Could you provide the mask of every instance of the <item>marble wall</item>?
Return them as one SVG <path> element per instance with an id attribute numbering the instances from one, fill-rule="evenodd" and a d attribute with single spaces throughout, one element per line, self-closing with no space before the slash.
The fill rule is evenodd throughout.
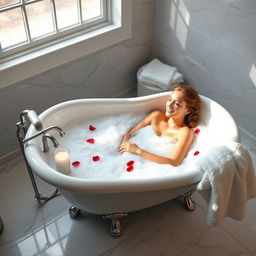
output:
<path id="1" fill-rule="evenodd" d="M 139 67 L 149 60 L 152 48 L 152 37 L 153 15 L 154 11 L 153 6 L 153 0 L 133 0 L 133 15 L 132 38 L 106 49 L 63 66 L 54 69 L 8 87 L 0 90 L 0 106 L 1 110 L 0 115 L 1 124 L 0 129 L 0 156 L 2 156 L 18 147 L 16 136 L 16 124 L 19 119 L 20 112 L 25 109 L 33 109 L 39 113 L 51 106 L 66 100 L 81 98 L 96 97 L 109 97 L 136 84 L 136 73 Z"/>
<path id="2" fill-rule="evenodd" d="M 153 36 L 153 55 L 166 63 L 177 67 L 180 72 L 184 74 L 187 82 L 198 90 L 201 94 L 209 97 L 217 101 L 230 111 L 240 126 L 252 136 L 256 137 L 256 36 L 255 28 L 256 22 L 256 0 L 157 0 L 155 3 L 155 18 Z"/>

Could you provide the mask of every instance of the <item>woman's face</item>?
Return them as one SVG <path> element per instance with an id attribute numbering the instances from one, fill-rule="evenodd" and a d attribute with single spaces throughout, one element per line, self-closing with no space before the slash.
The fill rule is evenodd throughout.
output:
<path id="1" fill-rule="evenodd" d="M 186 106 L 186 102 L 184 100 L 183 92 L 179 91 L 172 91 L 166 103 L 166 115 L 167 117 L 176 116 L 178 117 L 179 116 L 184 118 L 185 115 L 189 113 L 189 112 Z"/>

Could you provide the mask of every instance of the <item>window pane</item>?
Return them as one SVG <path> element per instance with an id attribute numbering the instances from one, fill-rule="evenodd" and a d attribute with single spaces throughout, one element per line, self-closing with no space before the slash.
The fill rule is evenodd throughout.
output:
<path id="1" fill-rule="evenodd" d="M 35 3 L 27 5 L 26 8 L 29 24 L 30 31 L 32 39 L 46 35 L 54 32 L 53 20 L 52 17 L 50 1 L 48 0 L 44 0 L 46 1 L 42 1 Z"/>
<path id="2" fill-rule="evenodd" d="M 16 8 L 11 10 L 0 13 L 0 39 L 1 45 L 3 49 L 7 47 L 21 43 L 28 40 L 27 39 L 25 29 L 24 27 L 22 13 L 20 8 Z"/>
<path id="3" fill-rule="evenodd" d="M 84 22 L 86 20 L 87 20 L 101 16 L 101 0 L 82 0 L 82 14 Z"/>
<path id="4" fill-rule="evenodd" d="M 0 0 L 0 7 L 2 7 L 16 3 L 20 2 L 20 0 Z"/>
<path id="5" fill-rule="evenodd" d="M 60 0 L 55 0 L 56 9 L 57 17 L 58 28 L 61 29 L 72 26 L 76 24 L 78 24 L 78 11 L 77 0 L 64 0 L 66 1 Z"/>

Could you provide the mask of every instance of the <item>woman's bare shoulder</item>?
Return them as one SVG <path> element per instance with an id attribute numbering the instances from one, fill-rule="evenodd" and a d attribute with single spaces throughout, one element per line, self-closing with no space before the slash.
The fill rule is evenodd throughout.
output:
<path id="1" fill-rule="evenodd" d="M 165 117 L 164 113 L 159 110 L 156 110 L 152 111 L 149 115 L 149 116 L 154 117 Z"/>
<path id="2" fill-rule="evenodd" d="M 194 130 L 186 126 L 183 126 L 185 127 L 180 128 L 180 137 L 193 138 L 194 134 L 193 131 Z"/>

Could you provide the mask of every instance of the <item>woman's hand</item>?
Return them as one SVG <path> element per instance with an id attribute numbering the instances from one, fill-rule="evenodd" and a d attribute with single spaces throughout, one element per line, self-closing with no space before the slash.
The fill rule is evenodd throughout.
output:
<path id="1" fill-rule="evenodd" d="M 135 154 L 138 154 L 138 150 L 140 149 L 136 144 L 130 141 L 124 141 L 126 142 L 122 142 L 120 146 L 119 152 L 122 153 L 127 152 Z"/>
<path id="2" fill-rule="evenodd" d="M 120 147 L 123 143 L 128 142 L 131 136 L 131 135 L 127 133 L 121 137 L 123 138 L 122 139 L 120 145 Z"/>

